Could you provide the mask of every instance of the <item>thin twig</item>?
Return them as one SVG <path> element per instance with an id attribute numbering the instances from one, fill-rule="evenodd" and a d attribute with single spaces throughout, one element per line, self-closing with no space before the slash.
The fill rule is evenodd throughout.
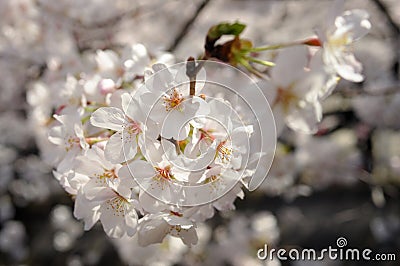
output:
<path id="1" fill-rule="evenodd" d="M 183 27 L 179 34 L 176 37 L 174 41 L 171 45 L 167 50 L 171 52 L 175 52 L 174 51 L 181 42 L 186 35 L 189 29 L 194 22 L 200 14 L 201 12 L 210 1 L 211 0 L 204 0 L 198 7 L 195 13 L 186 23 Z"/>

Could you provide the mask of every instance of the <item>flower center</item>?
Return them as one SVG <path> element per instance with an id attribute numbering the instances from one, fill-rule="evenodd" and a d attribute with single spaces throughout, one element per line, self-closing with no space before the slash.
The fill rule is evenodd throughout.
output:
<path id="1" fill-rule="evenodd" d="M 204 183 L 207 183 L 205 184 L 213 182 L 218 179 L 218 176 L 216 175 L 211 175 L 211 176 L 205 179 Z"/>
<path id="2" fill-rule="evenodd" d="M 210 129 L 199 129 L 200 135 L 200 140 L 207 139 L 213 141 L 215 140 L 215 138 L 212 134 L 214 130 Z"/>
<path id="3" fill-rule="evenodd" d="M 166 111 L 169 111 L 179 106 L 180 104 L 184 99 L 182 95 L 175 89 L 170 94 L 163 97 L 163 98 L 165 105 Z"/>
<path id="4" fill-rule="evenodd" d="M 113 169 L 105 169 L 102 175 L 101 175 L 97 178 L 104 179 L 117 179 L 118 177 L 115 172 L 115 171 L 114 167 Z"/>
<path id="5" fill-rule="evenodd" d="M 298 98 L 296 94 L 295 94 L 289 89 L 278 88 L 276 97 L 274 102 L 273 105 L 280 103 L 282 106 L 284 111 L 287 112 L 289 108 L 289 107 L 293 102 L 298 101 Z"/>
<path id="6" fill-rule="evenodd" d="M 77 137 L 70 137 L 67 139 L 66 146 L 66 151 L 72 150 L 71 149 L 75 146 L 81 147 L 80 146 L 80 139 Z"/>
<path id="7" fill-rule="evenodd" d="M 127 129 L 128 133 L 132 135 L 136 135 L 142 132 L 141 127 L 139 123 L 133 120 L 128 118 L 129 122 L 128 126 L 127 124 Z"/>
<path id="8" fill-rule="evenodd" d="M 339 47 L 347 45 L 351 43 L 351 38 L 350 38 L 348 33 L 344 33 L 336 36 L 335 35 L 331 36 L 328 37 L 328 41 L 329 45 L 335 47 Z"/>
<path id="9" fill-rule="evenodd" d="M 165 168 L 155 167 L 156 173 L 157 171 L 156 179 L 161 180 L 159 179 L 169 180 L 174 179 L 174 177 L 171 172 L 171 166 L 166 166 Z"/>
<path id="10" fill-rule="evenodd" d="M 224 140 L 219 143 L 217 147 L 217 152 L 222 161 L 229 161 L 232 154 L 232 148 L 231 148 L 226 145 L 227 141 L 228 140 Z"/>
<path id="11" fill-rule="evenodd" d="M 108 206 L 107 205 L 107 209 L 111 209 L 110 208 L 114 211 L 114 215 L 117 216 L 125 216 L 125 207 L 128 203 L 129 204 L 128 200 L 123 197 L 117 193 L 116 196 L 111 199 L 108 199 L 106 202 Z"/>

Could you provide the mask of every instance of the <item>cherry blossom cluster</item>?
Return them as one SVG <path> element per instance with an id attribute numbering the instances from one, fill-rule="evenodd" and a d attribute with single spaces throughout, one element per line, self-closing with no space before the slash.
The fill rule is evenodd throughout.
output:
<path id="1" fill-rule="evenodd" d="M 361 65 L 352 54 L 352 43 L 368 33 L 371 26 L 366 12 L 361 10 L 343 11 L 339 9 L 334 11 L 326 26 L 319 29 L 316 37 L 292 43 L 258 47 L 239 37 L 245 26 L 239 23 L 222 23 L 210 29 L 206 39 L 205 52 L 200 61 L 190 57 L 185 63 L 173 65 L 174 57 L 168 53 L 150 52 L 141 44 L 132 45 L 120 51 L 100 50 L 88 54 L 65 76 L 53 71 L 44 81 L 33 84 L 27 98 L 32 107 L 32 123 L 36 125 L 38 141 L 43 157 L 54 166 L 54 175 L 65 190 L 75 201 L 74 216 L 84 222 L 85 230 L 89 230 L 99 221 L 108 236 L 118 238 L 134 237 L 141 246 L 162 242 L 166 236 L 178 237 L 189 247 L 199 242 L 196 230 L 198 224 L 214 216 L 215 211 L 233 210 L 236 198 L 244 198 L 244 188 L 254 190 L 261 184 L 271 165 L 277 137 L 286 125 L 293 130 L 304 133 L 316 133 L 322 117 L 321 102 L 331 94 L 340 79 L 358 82 L 363 80 Z M 263 60 L 253 55 L 265 51 L 273 51 L 273 62 Z M 243 67 L 250 76 L 242 75 L 223 68 Z M 216 44 L 224 34 L 235 38 L 223 44 Z M 257 64 L 267 68 L 261 70 Z"/>

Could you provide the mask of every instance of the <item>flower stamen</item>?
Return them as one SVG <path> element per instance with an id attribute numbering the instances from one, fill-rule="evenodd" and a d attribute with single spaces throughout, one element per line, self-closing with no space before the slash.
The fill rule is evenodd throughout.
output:
<path id="1" fill-rule="evenodd" d="M 175 89 L 173 89 L 172 93 L 163 97 L 164 103 L 165 103 L 165 107 L 167 112 L 179 106 L 184 99 L 182 95 Z"/>

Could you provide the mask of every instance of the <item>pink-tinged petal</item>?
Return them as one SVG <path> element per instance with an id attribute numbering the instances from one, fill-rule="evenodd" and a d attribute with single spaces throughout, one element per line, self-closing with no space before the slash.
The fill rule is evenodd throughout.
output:
<path id="1" fill-rule="evenodd" d="M 166 235 L 168 234 L 169 228 L 168 224 L 163 220 L 159 219 L 156 219 L 152 220 L 142 221 L 140 224 L 140 228 L 138 232 L 138 242 L 140 246 L 147 246 L 151 244 L 161 243 Z"/>
<path id="2" fill-rule="evenodd" d="M 118 108 L 112 107 L 102 107 L 98 109 L 91 115 L 91 116 L 90 120 L 92 125 L 98 127 L 105 128 L 117 131 L 121 131 L 122 129 L 122 125 L 124 124 L 125 120 L 125 116 L 123 112 L 123 111 Z"/>
<path id="3" fill-rule="evenodd" d="M 272 68 L 271 73 L 271 78 L 273 83 L 279 87 L 287 88 L 293 83 L 299 79 L 303 76 L 305 71 L 304 69 L 307 65 L 308 61 L 308 49 L 304 46 L 296 46 L 294 47 L 286 48 L 282 50 L 278 55 L 276 61 L 276 65 Z"/>

